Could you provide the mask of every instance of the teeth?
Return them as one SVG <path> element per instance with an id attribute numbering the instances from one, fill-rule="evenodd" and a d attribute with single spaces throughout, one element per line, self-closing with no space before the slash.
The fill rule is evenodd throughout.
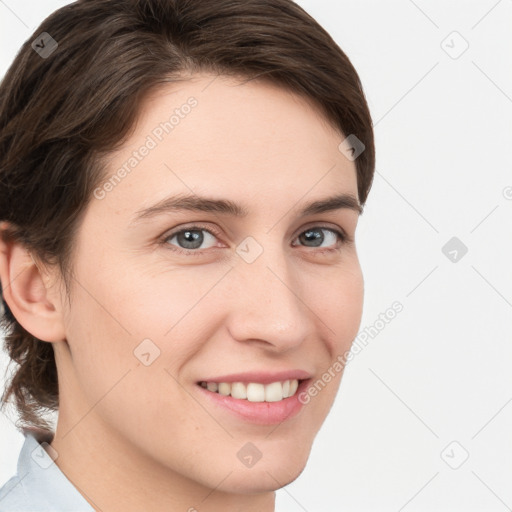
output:
<path id="1" fill-rule="evenodd" d="M 252 402 L 276 402 L 292 396 L 296 393 L 299 383 L 298 379 L 293 379 L 280 382 L 274 382 L 269 384 L 253 383 L 245 384 L 240 382 L 230 383 L 201 382 L 200 385 L 212 392 L 216 392 L 224 396 L 231 396 L 237 399 L 245 399 Z"/>
<path id="2" fill-rule="evenodd" d="M 231 395 L 233 398 L 242 399 L 247 399 L 247 391 L 246 386 L 242 383 L 233 383 L 231 387 Z"/>
<path id="3" fill-rule="evenodd" d="M 247 386 L 247 400 L 253 402 L 261 402 L 265 401 L 265 387 L 263 384 L 253 383 L 249 383 Z"/>
<path id="4" fill-rule="evenodd" d="M 208 382 L 206 386 L 209 391 L 216 392 L 218 391 L 218 384 L 214 382 Z"/>
<path id="5" fill-rule="evenodd" d="M 297 390 L 298 386 L 298 381 L 296 380 L 291 380 L 290 383 L 289 397 L 295 394 Z"/>
<path id="6" fill-rule="evenodd" d="M 274 402 L 282 400 L 283 396 L 283 385 L 279 382 L 275 382 L 265 386 L 265 402 Z"/>

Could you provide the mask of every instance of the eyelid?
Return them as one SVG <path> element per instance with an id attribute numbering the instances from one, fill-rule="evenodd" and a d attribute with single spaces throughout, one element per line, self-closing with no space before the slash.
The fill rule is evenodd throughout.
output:
<path id="1" fill-rule="evenodd" d="M 334 227 L 330 225 L 326 225 L 320 222 L 321 223 L 314 223 L 307 227 L 302 227 L 293 240 L 297 239 L 300 235 L 309 230 L 316 229 L 322 230 L 322 229 L 333 232 L 337 238 L 337 242 L 334 246 L 326 247 L 312 247 L 302 246 L 305 250 L 309 250 L 316 253 L 332 253 L 339 252 L 344 247 L 353 244 L 354 240 L 344 229 L 338 226 Z"/>
<path id="2" fill-rule="evenodd" d="M 192 223 L 181 225 L 166 232 L 160 238 L 162 245 L 171 245 L 166 242 L 172 238 L 176 235 L 184 231 L 191 230 L 191 231 L 198 230 L 203 230 L 209 233 L 213 236 L 218 239 L 222 237 L 220 230 L 209 225 L 198 222 L 192 222 Z M 199 249 L 189 250 L 175 246 L 172 246 L 173 250 L 189 254 L 194 253 L 198 254 L 203 253 L 209 249 Z"/>
<path id="3" fill-rule="evenodd" d="M 301 227 L 300 231 L 298 231 L 296 237 L 304 232 L 314 228 L 324 229 L 332 231 L 341 235 L 345 239 L 350 242 L 351 238 L 345 230 L 339 226 L 325 223 L 321 222 L 314 222 L 306 224 L 306 226 Z"/>
<path id="4" fill-rule="evenodd" d="M 162 245 L 171 245 L 166 242 L 183 231 L 192 230 L 203 230 L 209 233 L 218 239 L 222 237 L 220 230 L 202 222 L 193 222 L 181 225 L 168 231 L 162 235 L 161 240 Z M 345 230 L 339 226 L 333 226 L 318 221 L 309 223 L 301 228 L 296 233 L 293 240 L 305 232 L 313 228 L 329 230 L 335 234 L 339 239 L 339 244 L 343 245 L 353 243 L 353 238 L 347 234 Z M 184 254 L 191 255 L 195 254 L 198 255 L 203 254 L 214 248 L 202 249 L 185 249 L 173 245 L 171 250 Z M 312 249 L 318 252 L 326 252 L 339 250 L 338 246 L 332 248 L 324 247 L 316 248 L 303 246 L 307 249 Z"/>

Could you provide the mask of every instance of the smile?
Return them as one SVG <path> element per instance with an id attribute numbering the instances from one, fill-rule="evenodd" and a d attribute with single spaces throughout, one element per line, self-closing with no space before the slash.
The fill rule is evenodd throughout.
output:
<path id="1" fill-rule="evenodd" d="M 200 382 L 201 386 L 211 392 L 241 400 L 246 400 L 250 402 L 278 402 L 295 395 L 299 386 L 299 380 L 295 379 L 278 381 L 265 384 L 253 382 L 248 383 L 238 382 L 229 383 L 223 382 Z"/>

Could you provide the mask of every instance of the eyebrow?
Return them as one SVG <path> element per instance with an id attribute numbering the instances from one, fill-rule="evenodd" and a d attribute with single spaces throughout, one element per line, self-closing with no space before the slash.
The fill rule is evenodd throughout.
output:
<path id="1" fill-rule="evenodd" d="M 180 194 L 175 196 L 167 197 L 153 205 L 136 212 L 130 224 L 131 224 L 166 213 L 182 210 L 198 212 L 210 212 L 217 213 L 239 217 L 246 217 L 249 212 L 244 206 L 228 199 L 219 199 L 195 195 Z M 364 211 L 358 200 L 353 195 L 344 193 L 311 202 L 307 204 L 299 213 L 299 217 L 304 217 L 310 215 L 342 209 L 347 209 L 355 211 L 360 215 Z"/>

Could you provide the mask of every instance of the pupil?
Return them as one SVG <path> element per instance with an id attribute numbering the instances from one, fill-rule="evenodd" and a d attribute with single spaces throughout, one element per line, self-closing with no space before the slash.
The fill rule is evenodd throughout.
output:
<path id="1" fill-rule="evenodd" d="M 184 245 L 185 248 L 189 249 L 193 249 L 198 248 L 202 245 L 203 241 L 203 235 L 201 231 L 193 230 L 195 231 L 185 231 L 178 235 L 179 242 Z"/>
<path id="2" fill-rule="evenodd" d="M 322 231 L 318 230 L 308 230 L 301 235 L 302 238 L 301 243 L 305 241 L 308 242 L 313 242 L 312 246 L 316 247 L 321 245 L 324 239 L 324 236 Z"/>

